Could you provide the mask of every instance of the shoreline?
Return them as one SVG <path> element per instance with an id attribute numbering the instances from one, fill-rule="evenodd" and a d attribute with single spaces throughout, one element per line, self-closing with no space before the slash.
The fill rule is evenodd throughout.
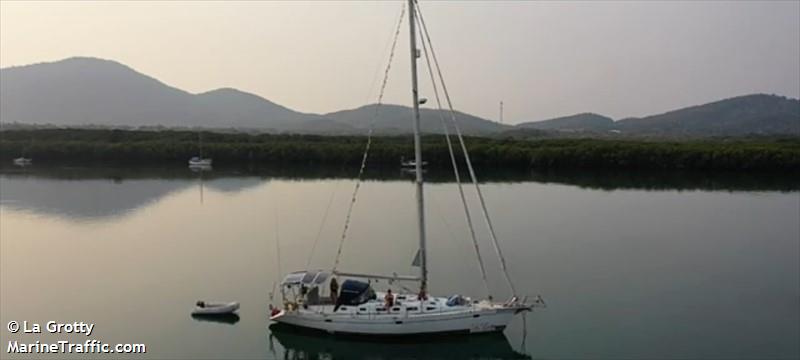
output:
<path id="1" fill-rule="evenodd" d="M 621 171 L 602 169 L 585 170 L 567 169 L 554 169 L 544 170 L 491 168 L 485 167 L 478 170 L 478 180 L 483 184 L 505 184 L 529 182 L 575 186 L 582 188 L 608 191 L 621 190 L 684 191 L 767 191 L 790 192 L 800 191 L 800 182 L 796 181 L 800 173 L 768 171 L 751 172 L 716 170 L 649 170 Z M 0 167 L 0 177 L 12 178 L 27 177 L 56 180 L 107 180 L 117 182 L 136 180 L 203 180 L 208 181 L 231 178 L 251 178 L 283 180 L 326 181 L 349 181 L 355 179 L 359 169 L 349 166 L 311 165 L 287 166 L 216 166 L 204 171 L 193 171 L 184 164 L 160 165 L 123 165 L 103 163 L 66 164 L 54 165 L 34 164 L 25 168 L 3 163 Z M 412 183 L 414 179 L 413 175 L 396 168 L 367 168 L 362 176 L 365 181 L 400 181 Z M 425 173 L 427 183 L 447 185 L 455 182 L 452 171 L 432 170 Z M 461 180 L 469 182 L 466 172 Z"/>
<path id="2" fill-rule="evenodd" d="M 800 137 L 684 140 L 574 139 L 519 140 L 507 138 L 469 137 L 465 139 L 473 164 L 479 168 L 499 168 L 533 170 L 566 169 L 645 170 L 718 170 L 741 171 L 779 171 L 800 172 Z M 103 163 L 121 165 L 180 165 L 199 152 L 197 131 L 150 131 L 71 129 L 43 129 L 39 130 L 0 130 L 0 160 L 4 164 L 20 156 L 32 158 L 36 164 Z M 275 135 L 267 134 L 229 134 L 202 132 L 204 157 L 213 158 L 215 164 L 238 165 L 309 165 L 348 166 L 360 163 L 366 140 L 364 136 Z M 400 158 L 413 158 L 413 145 L 410 136 L 374 136 L 367 167 L 392 168 L 399 166 Z M 423 150 L 430 169 L 450 169 L 449 153 L 443 135 L 423 136 Z M 453 144 L 461 168 L 464 164 L 458 145 Z"/>

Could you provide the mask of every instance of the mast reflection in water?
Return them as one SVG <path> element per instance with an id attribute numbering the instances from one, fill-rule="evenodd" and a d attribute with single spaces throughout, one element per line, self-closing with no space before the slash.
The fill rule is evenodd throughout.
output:
<path id="1" fill-rule="evenodd" d="M 461 336 L 457 335 L 431 338 L 418 337 L 401 339 L 374 339 L 334 337 L 321 332 L 305 330 L 281 324 L 274 324 L 269 327 L 270 331 L 269 340 L 270 351 L 276 358 L 280 358 L 275 348 L 275 341 L 284 348 L 283 359 L 289 360 L 306 359 L 369 359 L 373 360 L 412 359 L 420 358 L 421 355 L 428 359 L 530 359 L 530 357 L 515 351 L 503 333 L 491 333 L 479 335 Z"/>

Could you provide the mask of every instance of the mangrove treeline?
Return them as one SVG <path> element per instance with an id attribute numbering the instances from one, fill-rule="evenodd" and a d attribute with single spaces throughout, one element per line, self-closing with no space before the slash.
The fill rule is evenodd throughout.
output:
<path id="1" fill-rule="evenodd" d="M 43 129 L 39 130 L 0 130 L 0 159 L 5 162 L 20 156 L 33 158 L 35 163 L 52 163 L 183 164 L 191 157 L 199 154 L 201 136 L 203 156 L 213 158 L 215 165 L 256 163 L 349 165 L 359 163 L 363 154 L 366 138 L 362 136 L 326 136 L 226 133 L 182 131 L 146 131 L 91 129 Z M 687 169 L 710 170 L 761 170 L 800 171 L 800 138 L 672 141 L 613 140 L 607 139 L 561 139 L 523 140 L 470 137 L 465 140 L 473 163 L 479 167 L 509 167 L 543 169 Z M 369 166 L 398 166 L 401 157 L 413 158 L 413 144 L 410 136 L 383 136 L 374 138 L 368 161 Z M 424 157 L 431 167 L 442 168 L 451 166 L 445 137 L 432 135 L 423 137 Z M 460 149 L 454 143 L 460 161 Z"/>
<path id="2" fill-rule="evenodd" d="M 531 182 L 579 186 L 583 188 L 607 190 L 692 190 L 715 191 L 800 191 L 800 183 L 794 175 L 776 171 L 653 170 L 619 171 L 615 169 L 603 170 L 562 169 L 535 170 L 518 168 L 493 168 L 478 174 L 479 180 L 484 183 L 511 182 Z M 359 170 L 353 166 L 331 166 L 327 164 L 306 165 L 272 164 L 243 164 L 215 167 L 210 171 L 193 171 L 185 166 L 165 165 L 136 165 L 108 166 L 93 164 L 82 166 L 39 165 L 24 167 L 18 167 L 9 162 L 0 165 L 0 179 L 29 178 L 64 180 L 109 180 L 117 183 L 142 180 L 203 180 L 209 182 L 234 178 L 250 179 L 303 181 L 308 180 L 355 179 Z M 413 174 L 396 168 L 382 168 L 368 167 L 362 175 L 365 180 L 414 182 Z M 425 172 L 425 181 L 429 183 L 451 183 L 455 181 L 451 169 L 432 169 Z"/>

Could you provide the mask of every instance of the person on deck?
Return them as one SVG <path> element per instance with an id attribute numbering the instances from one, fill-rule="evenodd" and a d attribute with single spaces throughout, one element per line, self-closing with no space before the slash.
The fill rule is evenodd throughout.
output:
<path id="1" fill-rule="evenodd" d="M 338 282 L 335 277 L 333 277 L 330 282 L 330 296 L 333 304 L 337 304 L 338 295 L 339 287 Z"/>
<path id="2" fill-rule="evenodd" d="M 418 296 L 418 300 L 420 301 L 424 301 L 428 299 L 426 292 L 424 288 L 421 288 L 419 293 Z"/>
<path id="3" fill-rule="evenodd" d="M 388 308 L 392 307 L 394 304 L 394 296 L 392 293 L 391 289 L 388 289 L 386 294 L 384 298 L 385 302 L 385 306 Z"/>

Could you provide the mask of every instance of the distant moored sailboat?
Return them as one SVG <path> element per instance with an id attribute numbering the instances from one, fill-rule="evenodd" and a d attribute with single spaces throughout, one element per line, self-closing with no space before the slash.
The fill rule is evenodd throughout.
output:
<path id="1" fill-rule="evenodd" d="M 23 167 L 28 166 L 32 164 L 32 160 L 30 157 L 26 157 L 26 149 L 23 149 L 21 156 L 17 158 L 13 159 L 13 164 L 17 166 Z M 31 147 L 33 143 L 33 139 L 31 137 L 30 145 L 27 147 Z"/>
<path id="2" fill-rule="evenodd" d="M 211 167 L 213 159 L 209 158 L 204 158 L 203 155 L 202 132 L 198 132 L 199 155 L 193 157 L 189 159 L 188 163 L 190 167 Z"/>

